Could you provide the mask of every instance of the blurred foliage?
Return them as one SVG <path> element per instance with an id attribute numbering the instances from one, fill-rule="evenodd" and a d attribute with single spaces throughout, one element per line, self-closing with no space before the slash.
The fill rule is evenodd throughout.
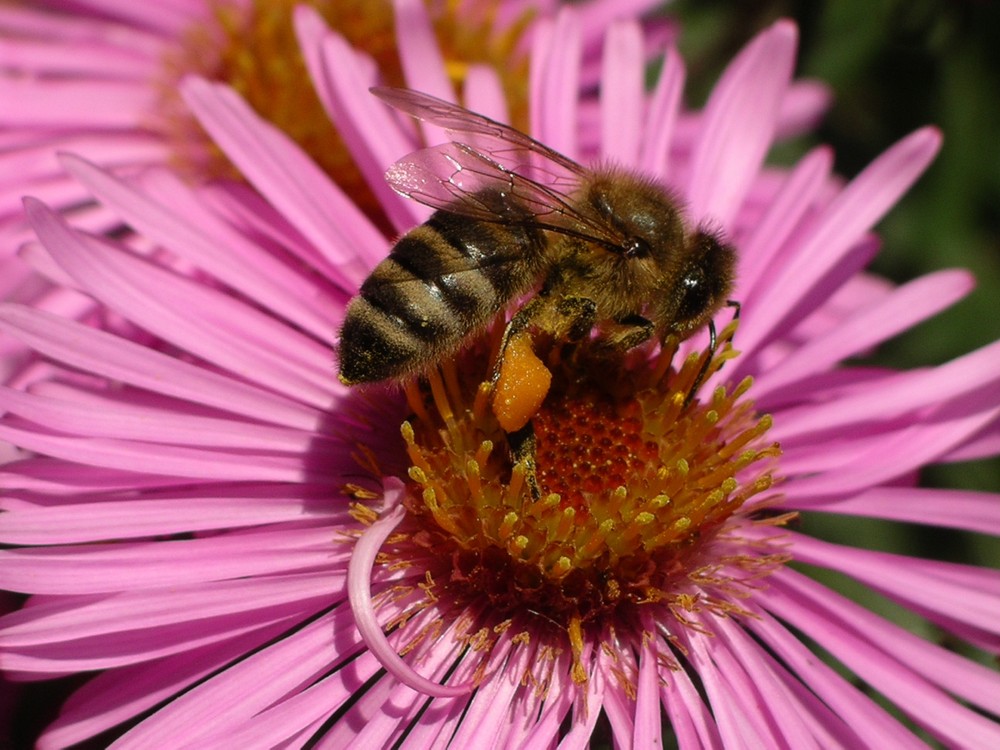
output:
<path id="1" fill-rule="evenodd" d="M 740 3 L 720 0 L 678 0 L 667 7 L 683 26 L 679 44 L 687 61 L 695 98 L 704 97 L 728 60 L 757 32 L 782 16 L 798 22 L 801 38 L 797 75 L 820 79 L 833 88 L 834 104 L 815 133 L 793 147 L 799 155 L 819 141 L 834 146 L 839 173 L 852 177 L 893 143 L 924 124 L 937 124 L 944 132 L 945 144 L 935 163 L 878 227 L 884 246 L 872 270 L 900 283 L 946 267 L 964 267 L 976 274 L 978 286 L 970 296 L 945 313 L 881 347 L 874 361 L 900 369 L 938 364 L 1000 339 L 1000 47 L 1000 4 L 991 0 L 841 0 L 835 3 L 812 0 L 754 0 Z M 923 478 L 927 484 L 992 491 L 1000 490 L 1000 460 L 928 468 Z"/>

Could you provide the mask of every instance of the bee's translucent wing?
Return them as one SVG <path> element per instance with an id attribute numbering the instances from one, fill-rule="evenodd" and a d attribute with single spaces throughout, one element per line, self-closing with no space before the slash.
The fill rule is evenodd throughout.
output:
<path id="1" fill-rule="evenodd" d="M 474 144 L 454 141 L 418 150 L 395 163 L 386 173 L 386 179 L 397 192 L 436 209 L 444 209 L 476 220 L 510 224 L 527 224 L 615 246 L 622 242 L 621 234 L 607 223 L 579 213 L 569 197 L 589 174 L 583 167 L 517 130 L 429 95 L 405 89 L 375 88 L 373 93 L 403 111 L 455 133 L 473 135 Z"/>
<path id="2" fill-rule="evenodd" d="M 544 169 L 546 165 L 550 168 L 552 180 L 559 181 L 561 175 L 574 175 L 578 179 L 588 174 L 585 168 L 520 131 L 457 105 L 414 90 L 388 87 L 373 87 L 372 93 L 395 108 L 417 118 L 441 127 L 455 134 L 473 134 L 472 145 L 492 155 L 494 159 L 512 171 L 528 175 L 531 169 Z"/>
<path id="3" fill-rule="evenodd" d="M 396 162 L 386 173 L 386 179 L 397 192 L 434 208 L 443 208 L 481 220 L 502 221 L 519 217 L 524 220 L 526 211 L 536 218 L 561 216 L 573 210 L 562 192 L 529 179 L 494 160 L 487 155 L 464 143 L 450 142 L 417 151 Z"/>

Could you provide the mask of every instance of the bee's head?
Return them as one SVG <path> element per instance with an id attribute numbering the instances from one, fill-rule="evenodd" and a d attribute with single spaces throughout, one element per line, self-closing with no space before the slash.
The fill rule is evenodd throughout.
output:
<path id="1" fill-rule="evenodd" d="M 670 308 L 669 318 L 673 321 L 671 328 L 679 334 L 691 333 L 705 323 L 725 302 L 732 287 L 735 269 L 735 253 L 732 247 L 724 243 L 718 235 L 700 229 L 688 239 L 676 276 L 672 280 L 672 286 L 667 295 Z"/>

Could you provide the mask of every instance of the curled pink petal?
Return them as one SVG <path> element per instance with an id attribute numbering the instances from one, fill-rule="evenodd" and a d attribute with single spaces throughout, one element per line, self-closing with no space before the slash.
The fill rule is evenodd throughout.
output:
<path id="1" fill-rule="evenodd" d="M 371 577 L 376 557 L 381 546 L 406 515 L 405 507 L 398 501 L 403 491 L 401 486 L 391 488 L 396 499 L 391 508 L 359 538 L 350 562 L 347 587 L 349 599 L 355 618 L 358 630 L 371 650 L 387 670 L 402 683 L 423 694 L 439 697 L 455 697 L 467 694 L 476 688 L 474 684 L 453 686 L 440 684 L 427 679 L 412 669 L 396 652 L 385 636 L 375 614 L 371 592 Z"/>

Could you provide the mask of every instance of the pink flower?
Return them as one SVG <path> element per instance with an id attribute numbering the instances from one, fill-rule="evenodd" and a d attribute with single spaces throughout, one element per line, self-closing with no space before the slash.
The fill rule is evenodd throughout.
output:
<path id="1" fill-rule="evenodd" d="M 569 9 L 540 25 L 532 39 L 531 132 L 573 159 L 613 158 L 669 184 L 686 200 L 691 224 L 717 226 L 738 250 L 739 349 L 686 406 L 681 403 L 698 364 L 651 353 L 614 373 L 628 392 L 616 406 L 665 394 L 639 421 L 659 431 L 646 466 L 629 465 L 622 490 L 593 492 L 567 473 L 565 489 L 586 495 L 571 525 L 611 503 L 637 503 L 636 471 L 671 489 L 641 500 L 651 508 L 584 537 L 551 537 L 576 576 L 550 576 L 532 589 L 510 550 L 527 548 L 546 531 L 523 520 L 574 518 L 565 508 L 515 492 L 519 517 L 496 513 L 516 475 L 500 481 L 489 447 L 463 441 L 490 422 L 464 394 L 477 384 L 449 366 L 432 391 L 350 390 L 336 380 L 331 352 L 347 300 L 389 247 L 387 238 L 295 145 L 224 86 L 189 78 L 182 91 L 197 118 L 259 193 L 230 185 L 193 188 L 159 167 L 123 177 L 74 155 L 61 162 L 99 206 L 137 231 L 122 243 L 81 231 L 38 199 L 25 204 L 38 240 L 26 257 L 88 308 L 61 314 L 13 303 L 0 307 L 0 328 L 46 359 L 0 395 L 0 436 L 31 454 L 2 468 L 0 585 L 32 596 L 24 607 L 0 620 L 0 666 L 19 680 L 95 672 L 38 741 L 41 748 L 65 747 L 115 728 L 118 747 L 317 746 L 584 747 L 602 720 L 618 746 L 653 747 L 667 719 L 681 747 L 917 747 L 916 726 L 949 746 L 987 747 L 1000 743 L 998 673 L 888 622 L 786 564 L 790 560 L 845 573 L 976 649 L 996 648 L 999 598 L 996 572 L 830 544 L 786 524 L 792 511 L 859 515 L 996 534 L 1000 526 L 997 497 L 914 487 L 910 477 L 922 465 L 997 453 L 1000 343 L 939 367 L 897 373 L 840 364 L 953 303 L 971 288 L 967 273 L 946 270 L 895 289 L 862 271 L 878 247 L 870 230 L 923 171 L 940 146 L 938 131 L 925 128 L 900 141 L 846 186 L 831 179 L 831 154 L 819 148 L 786 173 L 762 165 L 787 116 L 796 31 L 784 21 L 763 32 L 731 63 L 702 113 L 680 116 L 683 62 L 670 51 L 660 81 L 647 97 L 635 23 L 611 24 L 605 42 L 597 110 L 579 101 L 581 25 Z M 390 163 L 423 143 L 417 129 L 368 94 L 375 68 L 307 10 L 297 11 L 298 32 L 318 93 L 397 231 L 413 227 L 428 211 L 373 181 Z M 607 413 L 587 380 L 559 409 L 595 429 L 621 427 L 636 414 Z M 474 110 L 502 118 L 506 104 L 494 73 L 471 70 L 465 99 Z M 629 579 L 621 574 L 628 533 L 673 536 Z M 812 652 L 814 643 L 898 709 L 898 719 Z M 583 595 L 564 582 L 593 583 L 592 572 L 624 587 L 592 592 L 597 614 L 582 612 Z M 545 471 L 545 442 L 554 406 L 538 411 L 539 476 Z M 517 528 L 499 544 L 479 548 L 469 529 L 491 533 Z M 412 87 L 432 90 L 421 65 L 413 67 Z M 457 427 L 444 429 L 446 407 L 455 409 Z"/>

